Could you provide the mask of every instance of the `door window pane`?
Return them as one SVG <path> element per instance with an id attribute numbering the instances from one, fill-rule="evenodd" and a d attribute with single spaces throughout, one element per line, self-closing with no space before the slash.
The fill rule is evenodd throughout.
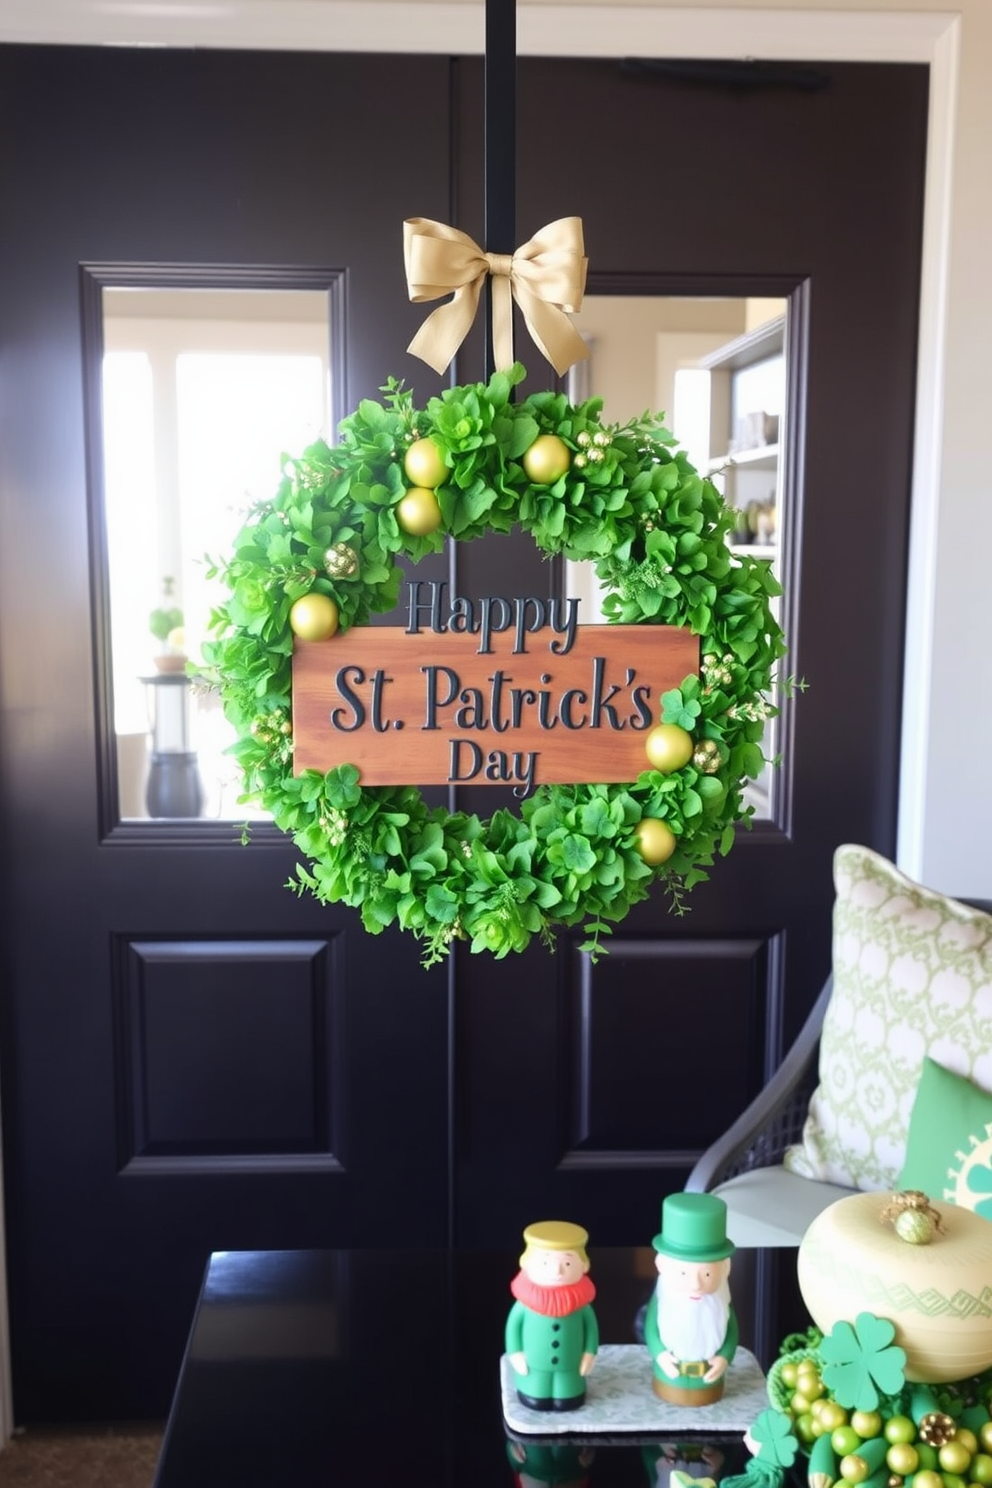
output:
<path id="1" fill-rule="evenodd" d="M 787 515 L 783 486 L 787 369 L 785 353 L 786 302 L 778 298 L 586 296 L 576 322 L 590 346 L 590 359 L 581 365 L 582 387 L 573 377 L 567 386 L 573 401 L 592 396 L 603 398 L 605 418 L 621 423 L 648 408 L 663 413 L 664 421 L 697 470 L 710 477 L 739 517 L 732 547 L 781 570 L 782 534 Z M 567 593 L 580 599 L 580 621 L 594 624 L 602 619 L 601 596 L 591 562 L 566 564 Z M 746 793 L 758 818 L 774 817 L 777 772 L 766 767 Z M 767 724 L 762 744 L 767 759 L 775 758 L 781 744 L 777 718 Z"/>
<path id="2" fill-rule="evenodd" d="M 234 739 L 215 690 L 187 672 L 201 654 L 211 608 L 225 596 L 217 581 L 209 579 L 210 557 L 225 558 L 250 506 L 273 493 L 281 477 L 281 459 L 329 432 L 330 374 L 327 296 L 319 291 L 104 290 L 104 451 L 112 636 L 114 718 L 118 741 L 119 813 L 122 818 L 191 816 L 240 820 L 259 811 L 237 804 L 241 776 L 225 751 Z"/>

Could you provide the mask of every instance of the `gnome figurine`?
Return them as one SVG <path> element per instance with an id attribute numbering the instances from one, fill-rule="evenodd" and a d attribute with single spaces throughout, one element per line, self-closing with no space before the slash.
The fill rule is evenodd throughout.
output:
<path id="1" fill-rule="evenodd" d="M 591 1305 L 596 1291 L 588 1275 L 587 1232 L 578 1225 L 561 1221 L 548 1221 L 530 1225 L 524 1232 L 525 1249 L 520 1258 L 520 1270 L 510 1285 L 514 1299 L 505 1327 L 505 1349 L 512 1369 L 520 1402 L 529 1408 L 545 1411 L 569 1411 L 585 1403 L 585 1381 L 593 1366 L 598 1349 L 598 1325 Z"/>
<path id="2" fill-rule="evenodd" d="M 662 1207 L 662 1230 L 653 1240 L 659 1278 L 645 1315 L 645 1341 L 653 1363 L 653 1389 L 664 1401 L 685 1406 L 705 1406 L 723 1397 L 726 1372 L 738 1347 L 739 1327 L 730 1299 L 728 1278 L 735 1245 L 726 1237 L 727 1206 L 716 1194 L 679 1193 L 665 1197 Z"/>

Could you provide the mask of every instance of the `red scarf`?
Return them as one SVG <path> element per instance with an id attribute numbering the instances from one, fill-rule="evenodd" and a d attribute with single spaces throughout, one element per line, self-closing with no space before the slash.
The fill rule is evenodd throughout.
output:
<path id="1" fill-rule="evenodd" d="M 528 1308 L 544 1316 L 555 1317 L 564 1317 L 591 1303 L 596 1295 L 595 1287 L 587 1273 L 574 1283 L 551 1286 L 543 1286 L 534 1282 L 521 1270 L 512 1281 L 510 1289 L 513 1296 Z"/>

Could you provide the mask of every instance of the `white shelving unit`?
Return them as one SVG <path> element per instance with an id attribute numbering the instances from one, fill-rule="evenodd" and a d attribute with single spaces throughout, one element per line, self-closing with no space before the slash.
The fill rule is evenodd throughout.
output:
<path id="1" fill-rule="evenodd" d="M 732 549 L 777 565 L 781 505 L 781 452 L 786 434 L 784 423 L 786 377 L 785 354 L 785 316 L 770 321 L 709 354 L 700 365 L 710 372 L 710 454 L 705 468 L 750 533 L 748 541 L 732 544 Z M 771 815 L 771 772 L 767 769 L 748 787 L 747 796 L 759 818 Z M 761 745 L 767 758 L 777 753 L 778 719 L 770 720 Z"/>
<path id="2" fill-rule="evenodd" d="M 776 469 L 779 453 L 779 444 L 775 444 L 729 452 L 715 458 L 711 456 L 709 467 L 713 470 L 727 469 L 756 468 Z"/>
<path id="3" fill-rule="evenodd" d="M 711 373 L 710 404 L 710 452 L 705 471 L 717 482 L 730 506 L 751 518 L 753 535 L 762 548 L 774 547 L 779 503 L 780 467 L 780 441 L 783 436 L 785 377 L 785 317 L 778 317 L 716 350 L 703 359 L 700 365 Z"/>

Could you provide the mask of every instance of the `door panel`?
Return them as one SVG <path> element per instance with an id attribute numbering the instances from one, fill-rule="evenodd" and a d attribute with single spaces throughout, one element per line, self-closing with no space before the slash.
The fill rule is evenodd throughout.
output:
<path id="1" fill-rule="evenodd" d="M 784 631 L 791 646 L 785 669 L 810 685 L 781 718 L 784 759 L 774 819 L 756 823 L 690 896 L 684 917 L 669 916 L 660 889 L 624 921 L 609 957 L 590 967 L 567 935 L 555 959 L 536 948 L 512 976 L 459 964 L 457 1019 L 464 1123 L 458 1150 L 458 1237 L 478 1243 L 498 1224 L 504 1241 L 539 1212 L 579 1218 L 604 1245 L 652 1234 L 663 1195 L 682 1186 L 695 1158 L 762 1086 L 800 1026 L 829 969 L 832 852 L 843 841 L 859 841 L 891 855 L 895 844 L 898 731 L 928 78 L 925 67 L 818 66 L 815 89 L 725 87 L 716 64 L 706 85 L 604 62 L 522 59 L 518 67 L 517 242 L 561 215 L 582 210 L 591 294 L 784 295 L 789 301 Z M 578 111 L 596 125 L 570 150 L 567 123 Z M 534 382 L 549 375 L 523 340 L 518 351 Z M 491 1214 L 493 1192 L 506 1196 L 502 1222 Z"/>
<path id="2" fill-rule="evenodd" d="M 518 242 L 555 216 L 582 213 L 595 291 L 791 296 L 793 537 L 785 557 L 790 665 L 811 687 L 785 718 L 789 761 L 779 816 L 742 837 L 677 920 L 659 891 L 624 924 L 607 959 L 592 967 L 572 936 L 499 963 L 456 948 L 450 967 L 422 972 L 412 937 L 365 935 L 354 911 L 323 908 L 284 892 L 297 856 L 274 830 L 257 826 L 246 849 L 231 824 L 113 824 L 103 690 L 101 530 L 88 514 L 79 265 L 300 267 L 343 274 L 345 407 L 403 375 L 420 405 L 443 385 L 404 352 L 424 309 L 405 303 L 400 228 L 404 216 L 438 216 L 482 238 L 481 62 L 439 59 L 9 48 L 0 50 L 0 632 L 3 670 L 3 896 L 8 931 L 0 1039 L 16 1413 L 19 1420 L 157 1415 L 168 1401 L 205 1257 L 211 1249 L 383 1244 L 402 1226 L 421 1244 L 514 1244 L 527 1221 L 557 1213 L 583 1221 L 599 1243 L 638 1243 L 655 1231 L 662 1194 L 679 1187 L 696 1153 L 759 1085 L 800 1022 L 828 963 L 831 850 L 845 838 L 892 850 L 926 91 L 924 68 L 830 67 L 816 93 L 697 91 L 677 81 L 633 77 L 612 63 L 522 60 L 519 68 Z M 465 594 L 553 592 L 562 575 L 517 539 L 458 547 L 436 570 Z M 456 381 L 482 375 L 480 327 L 459 354 Z M 396 100 L 417 96 L 414 149 L 400 138 Z M 457 804 L 490 815 L 504 793 L 464 789 Z M 574 151 L 566 137 L 578 107 L 597 127 Z M 519 340 L 532 389 L 549 381 L 534 349 Z"/>
<path id="3" fill-rule="evenodd" d="M 7 48 L 0 59 L 2 428 L 5 835 L 9 976 L 3 1010 L 4 1113 L 15 1392 L 18 1419 L 162 1414 L 167 1406 L 206 1256 L 212 1248 L 381 1243 L 404 1214 L 427 1245 L 447 1239 L 447 979 L 422 972 L 413 939 L 365 936 L 357 917 L 286 893 L 297 855 L 275 829 L 256 825 L 245 849 L 237 823 L 114 824 L 108 800 L 110 743 L 96 732 L 94 701 L 104 659 L 91 648 L 90 610 L 102 602 L 98 525 L 89 560 L 79 264 L 298 266 L 344 273 L 345 407 L 376 390 L 403 363 L 417 317 L 404 298 L 400 226 L 405 214 L 448 216 L 448 63 L 443 59 L 308 57 Z M 415 70 L 425 91 L 417 129 L 423 158 L 414 173 L 383 166 L 396 152 L 395 115 L 374 101 L 402 96 Z M 361 163 L 349 164 L 360 125 Z"/>

